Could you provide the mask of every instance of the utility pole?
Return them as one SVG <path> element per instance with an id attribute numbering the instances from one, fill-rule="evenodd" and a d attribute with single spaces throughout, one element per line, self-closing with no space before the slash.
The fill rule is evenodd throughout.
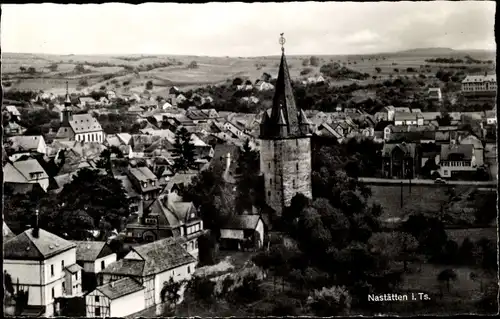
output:
<path id="1" fill-rule="evenodd" d="M 403 205 L 403 183 L 401 180 L 400 185 L 400 206 L 402 209 Z"/>

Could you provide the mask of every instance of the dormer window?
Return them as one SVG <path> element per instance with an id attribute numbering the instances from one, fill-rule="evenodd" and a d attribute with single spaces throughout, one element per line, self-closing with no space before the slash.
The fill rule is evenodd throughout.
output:
<path id="1" fill-rule="evenodd" d="M 142 185 L 144 189 L 145 188 L 147 187 L 147 183 L 144 182 Z"/>
<path id="2" fill-rule="evenodd" d="M 153 181 L 151 182 L 152 186 L 155 186 L 155 181 Z"/>
<path id="3" fill-rule="evenodd" d="M 155 218 L 146 218 L 145 221 L 146 224 L 153 224 L 153 225 L 157 223 L 157 219 Z"/>

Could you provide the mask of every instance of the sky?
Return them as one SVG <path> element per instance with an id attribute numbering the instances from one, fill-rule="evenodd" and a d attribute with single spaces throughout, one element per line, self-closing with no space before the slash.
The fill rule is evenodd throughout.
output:
<path id="1" fill-rule="evenodd" d="M 286 53 L 293 55 L 319 54 L 332 55 L 390 52 L 417 48 L 444 47 L 456 49 L 472 49 L 495 50 L 494 27 L 496 5 L 494 1 L 434 1 L 430 2 L 376 2 L 370 3 L 336 2 L 242 3 L 212 3 L 202 4 L 148 3 L 137 5 L 115 3 L 78 5 L 36 4 L 2 5 L 1 34 L 2 52 L 63 54 L 152 54 L 218 56 L 263 56 L 280 54 L 279 35 L 283 32 L 286 39 Z"/>

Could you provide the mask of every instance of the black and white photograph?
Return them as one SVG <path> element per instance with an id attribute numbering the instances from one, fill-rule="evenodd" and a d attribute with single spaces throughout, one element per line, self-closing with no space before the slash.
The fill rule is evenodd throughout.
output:
<path id="1" fill-rule="evenodd" d="M 169 317 L 278 317 L 495 315 L 499 312 L 497 109 L 495 1 L 329 2 L 85 3 L 1 4 L 1 20 L 3 281 L 4 287 L 3 311 L 6 317 L 126 318 Z"/>

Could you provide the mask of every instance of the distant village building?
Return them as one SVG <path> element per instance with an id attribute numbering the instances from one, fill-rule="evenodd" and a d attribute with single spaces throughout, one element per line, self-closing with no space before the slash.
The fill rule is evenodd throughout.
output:
<path id="1" fill-rule="evenodd" d="M 311 174 L 311 128 L 312 124 L 307 118 L 303 110 L 299 110 L 296 105 L 285 55 L 283 48 L 271 113 L 264 112 L 260 129 L 261 148 L 260 153 L 260 165 L 265 183 L 265 199 L 267 204 L 280 215 L 283 208 L 290 205 L 292 199 L 297 193 L 301 193 L 308 197 L 312 197 Z"/>
<path id="2" fill-rule="evenodd" d="M 484 74 L 486 75 L 468 75 L 462 82 L 462 92 L 467 94 L 470 93 L 496 93 L 497 87 L 496 75 L 490 75 Z"/>
<path id="3" fill-rule="evenodd" d="M 414 178 L 417 171 L 419 162 L 418 157 L 418 144 L 402 142 L 403 143 L 391 144 L 385 144 L 382 151 L 382 170 L 384 178 L 394 178 L 403 179 Z"/>
<path id="4" fill-rule="evenodd" d="M 419 113 L 398 112 L 394 112 L 394 123 L 396 126 L 405 125 L 415 125 L 420 126 L 424 125 L 424 117 Z"/>
<path id="5" fill-rule="evenodd" d="M 428 96 L 429 100 L 439 102 L 443 101 L 442 100 L 442 96 L 441 89 L 439 88 L 429 88 L 428 92 Z"/>
<path id="6" fill-rule="evenodd" d="M 474 153 L 474 146 L 470 144 L 458 144 L 452 143 L 448 145 L 441 145 L 441 150 L 439 158 L 439 175 L 444 178 L 453 178 L 462 173 L 472 173 L 477 171 L 478 166 L 476 162 L 476 157 Z"/>
<path id="7" fill-rule="evenodd" d="M 244 214 L 242 215 L 235 215 L 222 225 L 220 230 L 221 236 L 221 244 L 224 248 L 231 249 L 239 249 L 245 248 L 258 249 L 262 247 L 264 240 L 265 233 L 264 232 L 264 222 L 261 216 L 257 214 L 254 215 Z"/>
<path id="8" fill-rule="evenodd" d="M 28 291 L 28 306 L 38 307 L 44 316 L 56 316 L 59 308 L 55 298 L 74 296 L 81 296 L 82 290 L 82 269 L 76 262 L 76 245 L 51 233 L 37 227 L 33 227 L 4 243 L 4 253 L 3 268 L 11 276 L 14 283 L 18 282 L 24 291 Z"/>

